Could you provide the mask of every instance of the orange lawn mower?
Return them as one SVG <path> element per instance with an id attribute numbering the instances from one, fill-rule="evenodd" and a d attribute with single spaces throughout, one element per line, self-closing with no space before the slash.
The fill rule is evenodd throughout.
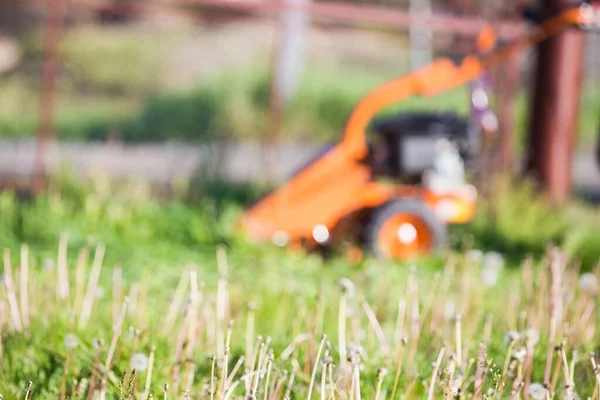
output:
<path id="1" fill-rule="evenodd" d="M 566 9 L 505 45 L 497 48 L 494 35 L 486 30 L 480 37 L 478 53 L 466 56 L 459 65 L 446 58 L 440 59 L 410 74 L 391 81 L 375 89 L 361 100 L 349 116 L 342 141 L 303 168 L 278 189 L 270 193 L 246 210 L 240 222 L 243 230 L 249 238 L 258 241 L 270 241 L 276 245 L 316 249 L 330 248 L 348 238 L 378 259 L 405 259 L 429 254 L 446 247 L 447 225 L 466 223 L 472 220 L 476 211 L 477 189 L 465 180 L 465 166 L 475 158 L 479 145 L 479 129 L 470 122 L 450 114 L 436 113 L 410 114 L 386 120 L 375 125 L 376 136 L 368 142 L 366 133 L 373 117 L 386 106 L 415 95 L 433 96 L 476 80 L 517 52 L 571 27 L 590 28 L 600 26 L 600 11 L 587 3 Z"/>

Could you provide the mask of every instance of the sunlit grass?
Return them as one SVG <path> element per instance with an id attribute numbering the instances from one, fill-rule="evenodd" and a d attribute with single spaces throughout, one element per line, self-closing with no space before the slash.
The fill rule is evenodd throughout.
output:
<path id="1" fill-rule="evenodd" d="M 140 189 L 115 186 L 102 179 L 85 185 L 54 181 L 50 193 L 28 203 L 16 201 L 8 192 L 0 195 L 0 237 L 5 247 L 4 279 L 0 291 L 1 366 L 0 393 L 6 398 L 62 398 L 85 398 L 89 392 L 106 392 L 106 399 L 125 394 L 118 386 L 135 365 L 138 370 L 128 390 L 145 399 L 148 392 L 160 399 L 168 383 L 167 398 L 220 398 L 248 398 L 284 398 L 289 388 L 292 399 L 306 397 L 312 386 L 312 397 L 357 398 L 358 387 L 362 398 L 403 398 L 454 397 L 459 387 L 463 397 L 492 398 L 502 390 L 502 398 L 535 398 L 533 392 L 546 382 L 559 400 L 570 390 L 593 399 L 596 382 L 590 352 L 598 353 L 597 333 L 599 268 L 578 263 L 582 248 L 565 246 L 571 255 L 547 248 L 553 227 L 540 223 L 550 213 L 527 188 L 497 189 L 497 214 L 508 226 L 478 219 L 470 231 L 453 233 L 456 250 L 427 259 L 390 263 L 368 259 L 353 265 L 342 256 L 328 258 L 248 243 L 230 232 L 238 211 L 228 205 L 215 214 L 210 198 L 201 199 L 197 209 L 176 201 L 159 203 Z M 579 206 L 554 214 L 563 221 L 556 244 L 574 236 L 585 219 L 593 229 L 594 217 L 590 210 Z M 505 261 L 488 251 L 512 237 L 512 245 L 502 248 Z M 528 200 L 529 219 L 519 218 L 518 203 Z M 480 240 L 490 232 L 496 232 L 495 241 Z M 595 237 L 585 226 L 580 237 Z M 518 256 L 521 244 L 530 246 Z"/>
<path id="2" fill-rule="evenodd" d="M 140 265 L 103 263 L 105 247 L 100 241 L 65 252 L 69 237 L 64 235 L 55 258 L 42 262 L 24 246 L 19 255 L 5 251 L 5 278 L 2 293 L 2 360 L 4 371 L 0 392 L 7 398 L 24 398 L 28 389 L 32 398 L 84 398 L 87 393 L 113 398 L 126 389 L 119 386 L 133 368 L 137 369 L 128 390 L 137 397 L 197 398 L 283 398 L 288 391 L 295 398 L 308 396 L 360 398 L 426 398 L 457 395 L 481 398 L 546 398 L 542 384 L 547 384 L 551 398 L 562 398 L 571 392 L 593 397 L 598 389 L 589 353 L 595 350 L 598 271 L 580 276 L 574 263 L 557 252 L 538 263 L 525 262 L 521 270 L 509 270 L 490 259 L 479 259 L 474 252 L 429 262 L 415 262 L 415 270 L 407 265 L 391 265 L 371 260 L 359 267 L 351 267 L 340 261 L 324 262 L 312 257 L 286 255 L 282 252 L 221 249 L 200 264 L 192 262 L 169 266 L 169 271 L 147 270 Z M 136 268 L 135 277 L 124 278 L 124 270 Z M 26 269 L 23 260 L 37 261 Z M 541 390 L 543 397 L 532 394 Z"/>

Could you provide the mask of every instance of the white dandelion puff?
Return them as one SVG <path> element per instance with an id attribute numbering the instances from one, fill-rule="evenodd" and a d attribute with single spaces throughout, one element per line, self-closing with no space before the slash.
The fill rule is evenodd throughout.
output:
<path id="1" fill-rule="evenodd" d="M 484 257 L 484 268 L 491 268 L 496 269 L 498 270 L 503 268 L 505 263 L 504 256 L 497 252 L 492 252 L 487 252 Z"/>
<path id="2" fill-rule="evenodd" d="M 148 366 L 149 362 L 148 357 L 145 355 L 141 353 L 137 353 L 132 356 L 130 365 L 133 370 L 139 371 L 141 372 L 146 370 Z"/>
<path id="3" fill-rule="evenodd" d="M 528 342 L 532 344 L 534 347 L 539 341 L 540 335 L 538 330 L 530 328 L 525 330 L 521 333 L 521 339 L 527 343 Z"/>
<path id="4" fill-rule="evenodd" d="M 55 266 L 55 262 L 54 260 L 50 258 L 46 258 L 43 262 L 43 268 L 49 270 L 53 269 Z"/>
<path id="5" fill-rule="evenodd" d="M 527 353 L 526 349 L 523 347 L 512 351 L 512 356 L 521 363 L 523 362 Z"/>
<path id="6" fill-rule="evenodd" d="M 353 344 L 349 346 L 347 353 L 347 359 L 348 361 L 364 359 L 366 357 L 366 353 L 364 348 L 359 345 Z"/>
<path id="7" fill-rule="evenodd" d="M 466 259 L 470 262 L 476 263 L 480 263 L 483 259 L 483 253 L 482 251 L 477 249 L 472 249 L 474 250 L 469 250 L 465 255 Z"/>
<path id="8" fill-rule="evenodd" d="M 531 383 L 527 391 L 528 396 L 533 400 L 546 400 L 547 390 L 542 384 L 538 383 Z"/>
<path id="9" fill-rule="evenodd" d="M 64 341 L 66 347 L 71 349 L 77 347 L 79 342 L 78 337 L 74 334 L 70 333 L 65 336 Z"/>
<path id="10" fill-rule="evenodd" d="M 575 392 L 564 392 L 562 396 L 561 395 L 561 400 L 580 400 L 580 396 Z"/>
<path id="11" fill-rule="evenodd" d="M 456 314 L 456 302 L 452 300 L 446 302 L 444 306 L 443 316 L 446 321 L 448 321 L 452 319 Z"/>
<path id="12" fill-rule="evenodd" d="M 342 278 L 338 281 L 338 285 L 343 294 L 344 294 L 349 298 L 353 298 L 356 292 L 354 283 L 348 278 Z"/>
<path id="13" fill-rule="evenodd" d="M 482 283 L 486 286 L 488 287 L 492 287 L 496 286 L 497 283 L 499 278 L 499 269 L 495 267 L 492 267 L 484 266 L 481 271 L 481 275 L 480 275 Z"/>
<path id="14" fill-rule="evenodd" d="M 598 292 L 598 282 L 597 278 L 594 274 L 590 273 L 585 273 L 580 276 L 579 283 L 579 288 L 583 291 L 591 293 L 595 293 L 594 294 Z"/>
<path id="15" fill-rule="evenodd" d="M 520 338 L 520 336 L 518 332 L 514 331 L 508 331 L 505 335 L 504 340 L 505 344 L 508 344 L 513 343 L 519 340 Z"/>

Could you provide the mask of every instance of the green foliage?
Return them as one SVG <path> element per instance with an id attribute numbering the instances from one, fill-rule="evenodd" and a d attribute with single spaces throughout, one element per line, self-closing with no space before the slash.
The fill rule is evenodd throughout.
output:
<path id="1" fill-rule="evenodd" d="M 466 235 L 470 237 L 475 247 L 484 248 L 493 248 L 504 253 L 515 262 L 530 254 L 538 256 L 542 255 L 550 244 L 560 246 L 580 258 L 584 269 L 592 268 L 600 259 L 600 250 L 598 236 L 593 233 L 600 222 L 600 215 L 595 207 L 573 200 L 566 205 L 561 207 L 553 206 L 538 190 L 533 181 L 526 179 L 518 180 L 501 177 L 490 185 L 490 196 L 479 198 L 477 215 L 474 221 L 464 226 L 459 226 L 454 229 L 457 236 Z"/>
<path id="2" fill-rule="evenodd" d="M 207 141 L 217 138 L 238 138 L 260 139 L 267 130 L 267 123 L 270 86 L 270 69 L 263 63 L 229 69 L 205 76 L 198 86 L 182 92 L 164 92 L 154 83 L 157 75 L 155 68 L 132 68 L 124 66 L 161 65 L 152 58 L 146 61 L 147 43 L 143 42 L 135 51 L 131 50 L 133 41 L 126 41 L 113 49 L 112 41 L 87 49 L 76 38 L 67 43 L 67 59 L 71 74 L 67 73 L 59 87 L 56 129 L 58 137 L 71 140 L 102 140 L 116 131 L 123 140 L 133 142 L 170 140 L 185 141 Z M 319 64 L 306 66 L 298 91 L 287 107 L 283 129 L 285 137 L 325 141 L 339 140 L 350 112 L 366 93 L 392 77 L 380 72 Z M 37 104 L 37 82 L 33 83 L 18 75 L 0 82 L 3 88 L 0 95 L 0 137 L 19 137 L 35 133 L 37 113 L 32 104 Z M 380 116 L 400 111 L 423 110 L 451 110 L 466 114 L 469 108 L 467 87 L 461 87 L 431 98 L 408 98 L 381 111 Z M 597 139 L 600 92 L 597 86 L 585 85 L 581 110 L 580 137 L 583 144 Z M 518 143 L 521 147 L 528 125 L 528 98 L 522 94 L 516 99 Z"/>
<path id="3" fill-rule="evenodd" d="M 121 131 L 121 138 L 126 141 L 137 141 L 184 140 L 206 140 L 213 139 L 218 133 L 218 122 L 219 110 L 222 106 L 219 98 L 210 91 L 201 90 L 184 94 L 155 96 L 147 101 L 139 116 L 125 123 Z"/>
<path id="4" fill-rule="evenodd" d="M 169 44 L 168 39 L 161 39 L 160 32 L 138 32 L 125 28 L 113 30 L 109 33 L 99 28 L 89 27 L 75 30 L 72 34 L 67 35 L 61 44 L 65 69 L 73 75 L 74 84 L 85 87 L 89 90 L 98 90 L 119 95 L 130 93 L 147 93 L 153 91 L 156 86 L 156 79 L 164 62 L 163 55 Z"/>

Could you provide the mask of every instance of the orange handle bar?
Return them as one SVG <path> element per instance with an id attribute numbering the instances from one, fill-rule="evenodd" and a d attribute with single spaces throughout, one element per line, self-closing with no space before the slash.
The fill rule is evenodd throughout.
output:
<path id="1" fill-rule="evenodd" d="M 570 8 L 547 20 L 528 33 L 508 44 L 502 47 L 484 54 L 467 55 L 459 66 L 448 59 L 440 59 L 410 74 L 391 81 L 373 90 L 359 102 L 352 112 L 346 125 L 344 136 L 341 146 L 350 154 L 357 158 L 365 157 L 367 151 L 365 133 L 367 126 L 376 113 L 386 106 L 414 95 L 429 96 L 435 95 L 460 86 L 480 76 L 485 72 L 503 63 L 514 54 L 523 50 L 531 45 L 545 40 L 549 37 L 553 36 L 572 26 L 583 26 L 597 23 L 598 16 L 589 12 L 589 8 L 581 6 Z"/>

